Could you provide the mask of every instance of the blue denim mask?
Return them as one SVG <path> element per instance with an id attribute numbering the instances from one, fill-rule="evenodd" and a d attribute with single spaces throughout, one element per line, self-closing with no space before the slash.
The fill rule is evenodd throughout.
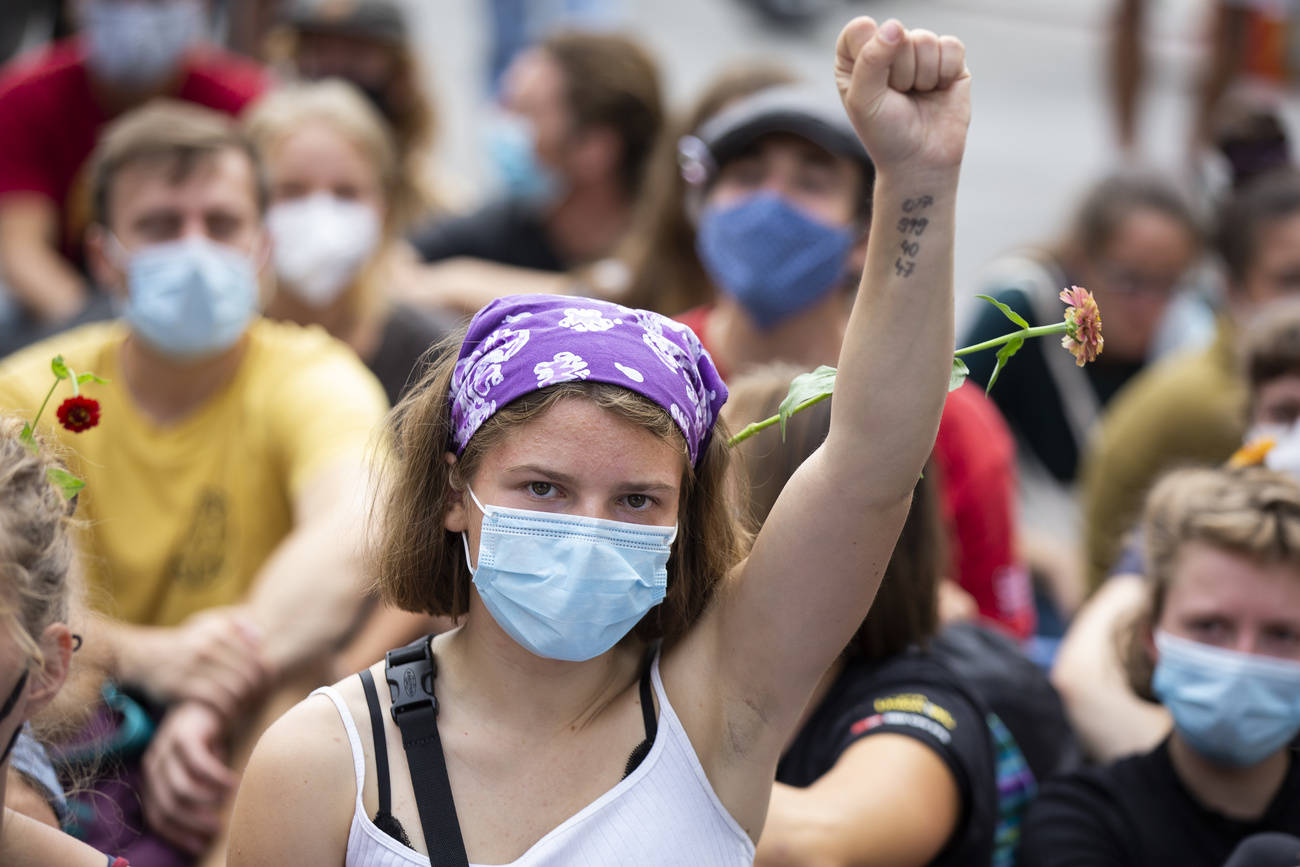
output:
<path id="1" fill-rule="evenodd" d="M 179 359 L 195 359 L 217 355 L 234 345 L 246 330 L 258 309 L 258 284 L 256 272 L 248 256 L 203 237 L 190 237 L 183 240 L 152 245 L 130 254 L 127 269 L 129 295 L 123 315 L 140 338 L 166 356 Z"/>
<path id="2" fill-rule="evenodd" d="M 1228 650 L 1157 632 L 1154 639 L 1160 656 L 1152 680 L 1152 691 L 1173 716 L 1177 732 L 1192 749 L 1212 762 L 1233 767 L 1246 767 L 1259 763 L 1287 745 L 1300 731 L 1300 663 Z"/>
<path id="3" fill-rule="evenodd" d="M 633 524 L 592 518 L 482 505 L 471 490 L 469 495 L 484 514 L 477 565 L 472 565 L 467 534 L 462 536 L 474 583 L 484 604 L 499 626 L 524 648 L 541 657 L 572 661 L 589 660 L 609 650 L 666 596 L 666 567 L 678 528 Z"/>
<path id="4" fill-rule="evenodd" d="M 774 193 L 759 192 L 725 208 L 706 207 L 700 217 L 696 245 L 702 263 L 719 290 L 738 301 L 764 330 L 812 306 L 838 284 L 846 269 L 847 258 L 853 242 L 851 228 L 828 225 L 811 218 Z"/>

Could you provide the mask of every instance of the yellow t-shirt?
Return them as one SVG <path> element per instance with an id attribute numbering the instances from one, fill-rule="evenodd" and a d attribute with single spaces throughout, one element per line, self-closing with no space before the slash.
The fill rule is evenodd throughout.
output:
<path id="1" fill-rule="evenodd" d="M 173 626 L 199 610 L 240 601 L 270 553 L 292 529 L 295 497 L 326 465 L 349 457 L 362 462 L 388 405 L 382 387 L 349 348 L 320 330 L 258 319 L 250 328 L 247 351 L 234 377 L 203 405 L 180 420 L 159 426 L 141 413 L 130 398 L 121 369 L 121 348 L 129 330 L 121 323 L 95 323 L 55 336 L 15 354 L 0 365 L 0 409 L 31 419 L 53 381 L 49 360 L 59 354 L 77 372 L 92 371 L 111 382 L 82 386 L 83 393 L 101 403 L 99 426 L 75 435 L 57 425 L 54 410 L 72 393 L 70 384 L 61 381 L 39 424 L 70 449 L 69 468 L 88 483 L 79 500 L 78 517 L 86 522 L 85 552 L 92 605 L 121 620 L 146 625 Z"/>

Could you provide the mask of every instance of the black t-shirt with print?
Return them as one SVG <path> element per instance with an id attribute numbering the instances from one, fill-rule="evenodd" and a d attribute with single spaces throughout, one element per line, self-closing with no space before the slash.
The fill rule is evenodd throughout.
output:
<path id="1" fill-rule="evenodd" d="M 861 738 L 883 733 L 906 735 L 933 749 L 951 770 L 960 794 L 962 809 L 960 821 L 945 849 L 931 864 L 937 867 L 988 867 L 992 855 L 998 812 L 998 794 L 993 746 L 986 720 L 986 712 L 979 700 L 965 691 L 940 663 L 918 650 L 879 663 L 851 660 L 780 760 L 776 782 L 806 788 L 831 769 L 846 750 Z M 877 779 L 864 782 L 868 785 L 906 787 L 910 781 Z"/>
<path id="2" fill-rule="evenodd" d="M 1029 809 L 1023 826 L 1018 864 L 1022 867 L 1135 867 L 1151 865 L 1177 865 L 1181 867 L 1221 867 L 1244 838 L 1263 832 L 1300 833 L 1300 765 L 1293 758 L 1282 785 L 1261 820 L 1253 822 L 1235 821 L 1199 804 L 1176 776 L 1166 741 L 1148 754 L 1125 759 L 1104 768 L 1087 768 L 1045 786 Z"/>

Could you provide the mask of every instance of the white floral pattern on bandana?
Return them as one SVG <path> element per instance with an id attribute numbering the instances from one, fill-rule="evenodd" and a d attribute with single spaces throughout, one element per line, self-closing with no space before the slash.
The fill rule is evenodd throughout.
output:
<path id="1" fill-rule="evenodd" d="M 568 351 L 555 354 L 552 361 L 537 363 L 534 367 L 534 373 L 537 377 L 538 388 L 579 379 L 586 379 L 591 373 L 586 362 L 580 357 Z"/>
<path id="2" fill-rule="evenodd" d="M 481 424 L 501 407 L 530 392 L 564 382 L 581 381 L 615 384 L 647 397 L 667 411 L 686 438 L 691 461 L 695 463 L 707 443 L 727 390 L 699 340 L 687 327 L 658 314 L 593 299 L 536 295 L 503 297 L 484 307 L 471 322 L 451 383 L 449 399 L 454 445 L 459 455 Z"/>
<path id="3" fill-rule="evenodd" d="M 569 328 L 579 332 L 601 332 L 606 331 L 622 323 L 622 319 L 606 319 L 599 310 L 572 308 L 565 308 L 565 316 L 558 324 L 562 327 Z"/>

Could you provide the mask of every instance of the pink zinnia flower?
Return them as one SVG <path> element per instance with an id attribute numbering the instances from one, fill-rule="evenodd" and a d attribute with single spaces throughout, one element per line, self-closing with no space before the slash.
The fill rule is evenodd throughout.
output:
<path id="1" fill-rule="evenodd" d="M 1062 339 L 1062 346 L 1074 355 L 1078 366 L 1093 361 L 1101 354 L 1104 342 L 1101 333 L 1101 321 L 1099 309 L 1093 296 L 1085 288 L 1074 286 L 1061 292 L 1059 298 L 1069 306 L 1065 312 L 1066 334 Z"/>

